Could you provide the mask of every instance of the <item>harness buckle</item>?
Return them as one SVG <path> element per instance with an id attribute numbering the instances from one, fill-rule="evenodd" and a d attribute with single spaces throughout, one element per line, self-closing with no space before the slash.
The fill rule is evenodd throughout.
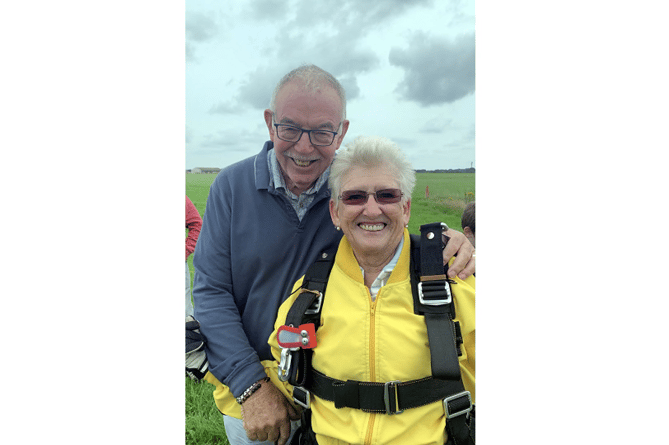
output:
<path id="1" fill-rule="evenodd" d="M 471 395 L 469 391 L 465 391 L 445 398 L 443 402 L 446 420 L 449 420 L 453 418 L 464 414 L 468 414 L 472 410 L 472 406 Z M 449 402 L 455 401 L 457 402 L 453 404 L 453 409 L 458 411 L 451 413 Z"/>
<path id="2" fill-rule="evenodd" d="M 306 409 L 310 409 L 310 392 L 304 388 L 297 386 L 293 386 L 293 398 L 294 402 Z"/>
<path id="3" fill-rule="evenodd" d="M 303 288 L 301 292 L 309 292 L 318 296 L 314 301 L 304 313 L 306 315 L 312 315 L 317 314 L 320 312 L 323 299 L 323 293 L 319 291 L 310 289 Z"/>
<path id="4" fill-rule="evenodd" d="M 451 304 L 452 300 L 452 295 L 450 287 L 446 280 L 439 280 L 435 281 L 422 281 L 418 283 L 418 294 L 420 303 L 424 305 L 435 306 Z M 425 299 L 424 291 L 423 288 L 426 285 L 425 291 L 432 293 L 436 292 L 441 293 L 442 291 L 446 294 L 446 298 L 436 299 Z"/>
<path id="5" fill-rule="evenodd" d="M 291 353 L 290 355 L 291 350 L 286 348 L 281 349 L 280 362 L 278 368 L 278 377 L 280 381 L 284 382 L 288 381 L 291 366 L 292 358 Z"/>
<path id="6" fill-rule="evenodd" d="M 402 382 L 398 381 L 392 381 L 384 383 L 384 401 L 386 413 L 390 415 L 403 413 L 403 410 L 399 410 L 398 389 L 397 391 L 398 385 Z M 394 406 L 391 410 L 391 400 L 394 404 Z M 391 395 L 391 387 L 393 393 Z"/>

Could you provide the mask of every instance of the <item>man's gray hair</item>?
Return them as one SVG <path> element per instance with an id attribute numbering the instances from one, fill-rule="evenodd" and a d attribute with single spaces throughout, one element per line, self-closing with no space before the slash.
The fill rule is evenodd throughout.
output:
<path id="1" fill-rule="evenodd" d="M 403 194 L 402 201 L 403 203 L 410 199 L 416 182 L 416 174 L 411 164 L 397 144 L 386 138 L 377 136 L 359 136 L 352 142 L 346 145 L 344 149 L 338 151 L 331 166 L 329 178 L 329 185 L 331 192 L 331 197 L 338 206 L 342 178 L 349 172 L 351 168 L 359 166 L 369 168 L 384 166 L 388 172 L 396 176 L 400 190 Z"/>
<path id="2" fill-rule="evenodd" d="M 289 72 L 279 81 L 274 90 L 271 97 L 269 108 L 273 113 L 276 112 L 276 97 L 283 86 L 293 80 L 300 80 L 304 86 L 314 91 L 324 85 L 327 85 L 333 88 L 339 97 L 342 105 L 342 120 L 346 119 L 346 94 L 344 88 L 336 78 L 326 71 L 312 64 L 307 65 L 303 65 Z"/>

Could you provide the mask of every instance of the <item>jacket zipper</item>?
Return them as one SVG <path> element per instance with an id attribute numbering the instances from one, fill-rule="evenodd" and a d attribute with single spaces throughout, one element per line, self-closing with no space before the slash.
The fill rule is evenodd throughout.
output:
<path id="1" fill-rule="evenodd" d="M 371 304 L 370 317 L 370 345 L 369 349 L 370 359 L 370 381 L 376 381 L 375 372 L 375 317 L 376 301 L 378 301 L 378 293 L 377 295 L 377 299 L 371 302 L 371 294 L 370 297 Z M 370 415 L 365 442 L 366 445 L 371 445 L 375 418 L 376 414 L 371 412 Z"/>

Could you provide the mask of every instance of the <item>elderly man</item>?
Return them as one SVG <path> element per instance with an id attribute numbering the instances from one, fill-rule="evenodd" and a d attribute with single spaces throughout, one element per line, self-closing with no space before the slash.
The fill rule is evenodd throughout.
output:
<path id="1" fill-rule="evenodd" d="M 225 429 L 231 444 L 256 443 L 287 443 L 291 428 L 290 419 L 299 419 L 298 414 L 288 401 L 286 389 L 278 382 L 269 382 L 267 369 L 276 366 L 267 341 L 272 331 L 278 308 L 286 298 L 293 284 L 321 252 L 338 244 L 342 235 L 333 227 L 328 210 L 330 194 L 327 185 L 330 165 L 348 130 L 345 90 L 332 75 L 313 65 L 298 67 L 283 77 L 275 88 L 270 104 L 264 115 L 270 138 L 259 153 L 222 170 L 212 184 L 194 259 L 195 274 L 194 287 L 195 317 L 200 323 L 210 369 L 205 379 L 215 385 L 214 397 L 218 408 L 224 415 Z M 449 230 L 446 234 L 451 238 L 444 251 L 445 262 L 457 251 L 457 258 L 448 271 L 464 278 L 474 273 L 473 247 L 460 232 Z"/>

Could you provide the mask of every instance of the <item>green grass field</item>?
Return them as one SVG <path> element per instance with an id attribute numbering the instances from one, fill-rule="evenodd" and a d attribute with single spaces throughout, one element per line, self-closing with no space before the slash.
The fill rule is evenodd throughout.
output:
<path id="1" fill-rule="evenodd" d="M 466 203 L 475 199 L 475 173 L 418 173 L 415 190 L 412 195 L 411 216 L 409 227 L 410 233 L 419 233 L 420 224 L 443 221 L 450 227 L 461 231 L 460 220 Z M 186 445 L 228 444 L 223 425 L 223 419 L 214 404 L 212 393 L 214 387 L 206 382 L 195 383 L 186 377 Z M 186 193 L 202 216 L 204 215 L 209 188 L 216 174 L 186 174 Z M 191 254 L 189 261 L 192 281 L 194 273 Z M 426 187 L 429 187 L 429 198 L 426 198 Z"/>

